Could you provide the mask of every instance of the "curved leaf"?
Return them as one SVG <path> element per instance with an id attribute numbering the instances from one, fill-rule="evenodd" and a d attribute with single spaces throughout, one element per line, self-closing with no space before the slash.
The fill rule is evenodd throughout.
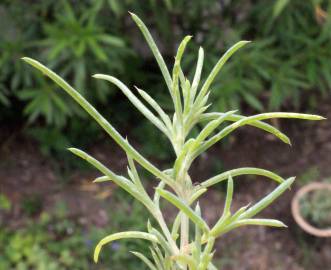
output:
<path id="1" fill-rule="evenodd" d="M 163 173 L 146 159 L 129 144 L 118 132 L 88 101 L 79 93 L 64 80 L 59 76 L 55 73 L 39 62 L 33 59 L 24 56 L 23 60 L 42 72 L 51 79 L 57 84 L 73 98 L 85 111 L 93 117 L 96 121 L 115 141 L 123 150 L 133 158 L 142 166 L 147 170 L 156 176 L 163 180 L 170 186 L 174 186 L 172 179 Z"/>
<path id="2" fill-rule="evenodd" d="M 166 135 L 169 137 L 169 135 L 168 131 L 162 122 L 144 105 L 132 92 L 126 85 L 116 78 L 115 77 L 103 74 L 96 74 L 92 77 L 99 79 L 105 80 L 110 82 L 116 85 L 124 94 L 139 111 L 152 123 L 161 131 Z"/>
<path id="3" fill-rule="evenodd" d="M 217 134 L 211 138 L 200 147 L 197 154 L 199 154 L 206 150 L 211 146 L 238 128 L 242 126 L 247 125 L 253 121 L 259 120 L 263 120 L 277 118 L 293 118 L 307 120 L 322 120 L 326 118 L 316 115 L 307 114 L 293 113 L 288 113 L 276 112 L 274 113 L 265 113 L 247 117 L 236 122 L 226 127 L 221 131 Z"/>
<path id="4" fill-rule="evenodd" d="M 227 171 L 202 182 L 200 185 L 204 188 L 207 188 L 223 181 L 227 179 L 230 175 L 233 177 L 243 175 L 255 175 L 264 176 L 273 180 L 279 183 L 285 182 L 284 181 L 284 179 L 280 176 L 270 171 L 263 169 L 251 167 L 242 167 L 244 168 L 239 168 Z"/>
<path id="5" fill-rule="evenodd" d="M 290 144 L 290 139 L 283 133 L 276 128 L 271 125 L 261 121 L 254 121 L 250 123 L 247 124 L 263 130 L 267 132 L 272 134 L 287 144 Z M 225 114 L 223 113 L 217 113 L 213 112 L 215 113 L 206 113 L 200 116 L 200 120 L 198 120 L 202 122 L 204 121 L 208 121 L 213 119 L 217 119 L 219 116 Z M 226 120 L 235 122 L 242 119 L 246 118 L 245 116 L 239 115 L 229 115 Z"/>
<path id="6" fill-rule="evenodd" d="M 104 238 L 99 242 L 95 248 L 94 255 L 94 260 L 97 264 L 101 248 L 106 244 L 108 244 L 113 241 L 123 239 L 142 239 L 150 241 L 156 243 L 158 243 L 158 239 L 152 234 L 136 231 L 126 231 L 128 232 L 123 232 L 115 233 Z"/>

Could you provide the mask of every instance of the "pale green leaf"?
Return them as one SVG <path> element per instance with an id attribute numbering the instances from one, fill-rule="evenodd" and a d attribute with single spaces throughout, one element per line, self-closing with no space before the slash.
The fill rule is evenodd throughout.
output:
<path id="1" fill-rule="evenodd" d="M 158 270 L 148 258 L 141 253 L 139 252 L 131 251 L 132 255 L 133 254 L 140 259 L 148 266 L 150 270 Z"/>
<path id="2" fill-rule="evenodd" d="M 132 13 L 130 13 L 134 21 L 137 25 L 143 34 L 159 66 L 166 83 L 170 93 L 172 96 L 172 80 L 169 71 L 161 54 L 154 40 L 146 26 L 143 22 L 136 14 Z"/>
<path id="3" fill-rule="evenodd" d="M 191 88 L 190 102 L 192 105 L 197 91 L 201 76 L 202 68 L 203 68 L 204 56 L 204 51 L 202 47 L 200 47 L 199 50 L 197 65 Z"/>
<path id="4" fill-rule="evenodd" d="M 138 162 L 142 166 L 146 169 L 153 174 L 166 182 L 170 186 L 174 186 L 172 179 L 163 173 L 157 168 L 147 160 L 128 143 L 116 130 L 87 100 L 64 80 L 59 76 L 55 73 L 37 61 L 30 58 L 24 57 L 23 60 L 42 72 L 60 86 L 64 90 L 88 113 L 93 117 L 96 121 L 115 141 L 124 151 Z"/>
<path id="5" fill-rule="evenodd" d="M 242 168 L 241 168 L 230 170 L 215 176 L 201 183 L 201 187 L 207 188 L 223 181 L 227 179 L 230 175 L 233 177 L 243 175 L 255 175 L 264 176 L 273 180 L 281 184 L 284 180 L 282 177 L 270 171 L 263 169 L 251 167 L 244 167 Z"/>
<path id="6" fill-rule="evenodd" d="M 290 139 L 284 134 L 276 128 L 271 125 L 268 124 L 261 121 L 254 121 L 248 124 L 249 125 L 250 125 L 263 130 L 274 135 L 287 144 L 290 144 Z M 221 115 L 223 115 L 223 113 L 206 113 L 202 115 L 201 114 L 200 121 L 208 121 L 212 119 L 216 119 Z M 239 115 L 229 115 L 226 120 L 235 122 L 242 119 L 246 118 L 245 116 Z"/>
<path id="7" fill-rule="evenodd" d="M 239 219 L 248 219 L 254 216 L 260 212 L 268 206 L 291 186 L 295 180 L 295 179 L 296 178 L 292 177 L 282 183 L 274 190 L 273 191 L 251 207 L 249 209 L 239 216 Z"/>
<path id="8" fill-rule="evenodd" d="M 106 80 L 116 85 L 138 110 L 152 123 L 161 131 L 166 135 L 169 137 L 169 135 L 168 131 L 162 122 L 144 105 L 132 92 L 128 87 L 119 80 L 116 78 L 112 76 L 101 74 L 100 74 L 93 75 L 94 78 Z"/>
<path id="9" fill-rule="evenodd" d="M 94 254 L 94 260 L 97 264 L 99 256 L 101 250 L 103 246 L 112 242 L 116 240 L 125 239 L 142 239 L 150 241 L 155 243 L 159 243 L 158 242 L 157 238 L 153 235 L 148 233 L 136 231 L 126 231 L 128 232 L 123 232 L 115 233 L 104 238 L 98 243 L 95 249 Z"/>
<path id="10" fill-rule="evenodd" d="M 92 182 L 95 183 L 99 183 L 113 180 L 108 176 L 100 176 L 102 177 L 98 177 Z"/>
<path id="11" fill-rule="evenodd" d="M 184 202 L 173 194 L 165 190 L 157 189 L 156 191 L 160 193 L 160 195 L 184 213 L 188 218 L 192 220 L 192 222 L 199 226 L 203 231 L 208 232 L 209 228 L 206 222 L 199 216 Z"/>
<path id="12" fill-rule="evenodd" d="M 200 91 L 197 98 L 197 102 L 200 102 L 201 100 L 209 90 L 210 86 L 219 72 L 223 66 L 232 55 L 239 49 L 250 42 L 251 41 L 239 41 L 226 51 L 226 52 L 219 60 L 216 64 L 207 78 Z"/>
<path id="13" fill-rule="evenodd" d="M 144 99 L 159 115 L 168 129 L 171 135 L 172 127 L 171 121 L 169 117 L 158 104 L 149 94 L 142 90 L 136 87 L 139 93 Z"/>

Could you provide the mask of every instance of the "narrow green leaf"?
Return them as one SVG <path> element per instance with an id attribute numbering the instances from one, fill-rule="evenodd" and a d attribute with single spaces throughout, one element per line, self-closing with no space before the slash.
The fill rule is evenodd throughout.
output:
<path id="1" fill-rule="evenodd" d="M 225 121 L 227 117 L 235 113 L 237 111 L 235 110 L 231 111 L 230 111 L 220 116 L 219 118 L 212 121 L 207 124 L 202 130 L 199 134 L 196 139 L 196 145 L 198 145 L 204 140 L 218 127 Z"/>
<path id="2" fill-rule="evenodd" d="M 176 241 L 179 235 L 178 232 L 180 227 L 181 221 L 181 215 L 182 214 L 178 213 L 173 223 L 172 228 L 171 235 L 174 240 L 175 241 Z"/>
<path id="3" fill-rule="evenodd" d="M 250 42 L 251 41 L 239 41 L 226 51 L 226 52 L 220 59 L 216 64 L 203 85 L 199 93 L 196 101 L 200 103 L 201 100 L 209 90 L 210 86 L 219 72 L 223 66 L 232 55 L 239 49 Z"/>
<path id="4" fill-rule="evenodd" d="M 177 53 L 175 59 L 175 67 L 176 65 L 176 61 L 179 65 L 180 64 L 183 54 L 189 41 L 191 40 L 192 36 L 188 35 L 187 37 L 186 35 L 180 44 L 178 48 Z"/>
<path id="5" fill-rule="evenodd" d="M 224 209 L 224 213 L 231 213 L 230 209 L 231 207 L 233 195 L 233 180 L 230 173 L 228 180 L 227 190 L 225 204 Z"/>
<path id="6" fill-rule="evenodd" d="M 96 121 L 115 141 L 122 149 L 139 163 L 143 167 L 154 175 L 165 181 L 169 186 L 174 186 L 173 180 L 162 172 L 147 160 L 129 144 L 127 142 L 116 130 L 87 100 L 81 95 L 64 80 L 59 76 L 55 73 L 37 61 L 30 58 L 24 57 L 23 60 L 42 72 L 51 79 L 70 95 L 83 109 L 93 117 Z"/>
<path id="7" fill-rule="evenodd" d="M 248 204 L 238 209 L 230 218 L 230 222 L 232 222 L 238 219 L 242 213 L 243 213 L 247 210 L 250 205 L 251 204 Z"/>
<path id="8" fill-rule="evenodd" d="M 196 201 L 199 197 L 207 191 L 207 188 L 202 188 L 201 186 L 197 186 L 199 187 L 195 188 L 190 198 L 189 203 L 191 204 Z"/>
<path id="9" fill-rule="evenodd" d="M 263 130 L 274 135 L 285 143 L 290 145 L 290 139 L 283 133 L 276 128 L 271 125 L 268 124 L 261 121 L 254 121 L 250 123 L 247 124 Z M 208 121 L 213 119 L 217 119 L 220 115 L 223 115 L 223 113 L 206 113 L 202 115 L 201 114 L 200 121 Z M 233 121 L 235 122 L 242 119 L 246 118 L 245 116 L 239 115 L 229 115 L 226 120 L 229 121 Z"/>
<path id="10" fill-rule="evenodd" d="M 165 270 L 163 266 L 163 256 L 158 255 L 152 248 L 150 248 L 150 252 L 151 252 L 153 258 L 158 270 Z"/>
<path id="11" fill-rule="evenodd" d="M 153 200 L 155 205 L 159 208 L 159 206 L 160 194 L 157 192 L 155 192 Z M 158 184 L 157 188 L 161 189 L 165 189 L 164 188 L 166 184 L 162 181 Z"/>
<path id="12" fill-rule="evenodd" d="M 192 147 L 195 143 L 195 140 L 193 139 L 189 139 L 184 145 L 181 151 L 174 164 L 174 167 L 175 179 L 180 178 L 179 176 L 183 176 L 180 173 L 181 171 L 185 171 L 187 165 L 188 165 L 186 161 L 188 153 L 190 153 L 190 151 Z"/>
<path id="13" fill-rule="evenodd" d="M 133 254 L 140 259 L 147 265 L 150 270 L 158 270 L 150 260 L 141 253 L 139 252 L 131 251 L 132 255 Z"/>
<path id="14" fill-rule="evenodd" d="M 172 88 L 174 101 L 175 109 L 175 110 L 181 122 L 182 116 L 182 108 L 181 97 L 179 89 L 178 78 L 179 80 L 180 66 L 180 62 L 188 42 L 189 42 L 192 37 L 193 36 L 186 36 L 183 40 L 179 46 L 175 59 L 175 62 L 173 70 L 173 74 L 172 83 L 173 83 Z"/>
<path id="15" fill-rule="evenodd" d="M 183 90 L 184 104 L 184 118 L 187 115 L 192 108 L 192 104 L 190 103 L 191 89 L 190 81 L 187 78 L 185 81 L 185 84 L 181 86 Z"/>
<path id="16" fill-rule="evenodd" d="M 286 228 L 287 226 L 282 222 L 277 220 L 271 219 L 241 219 L 229 224 L 229 225 L 224 228 L 223 229 L 223 230 L 219 232 L 218 236 L 223 235 L 228 232 L 234 229 L 239 227 L 251 225 L 260 226 L 279 227 L 281 227 Z"/>
<path id="17" fill-rule="evenodd" d="M 99 79 L 105 80 L 110 82 L 116 85 L 138 110 L 152 123 L 161 131 L 167 136 L 170 137 L 168 131 L 162 122 L 144 105 L 131 91 L 128 87 L 119 80 L 116 78 L 112 76 L 101 74 L 96 74 L 92 77 Z"/>
<path id="18" fill-rule="evenodd" d="M 92 182 L 95 183 L 99 183 L 113 180 L 108 176 L 100 176 L 102 177 L 98 177 Z"/>
<path id="19" fill-rule="evenodd" d="M 186 214 L 188 218 L 192 220 L 192 222 L 199 226 L 204 232 L 208 232 L 209 228 L 206 222 L 200 217 L 184 202 L 173 194 L 165 190 L 157 189 L 156 190 L 161 196 L 167 200 L 172 204 L 175 206 L 185 214 Z"/>
<path id="20" fill-rule="evenodd" d="M 282 183 L 273 191 L 250 208 L 242 214 L 240 215 L 239 219 L 248 219 L 254 216 L 260 212 L 268 206 L 289 188 L 295 180 L 295 177 L 291 177 Z"/>
<path id="21" fill-rule="evenodd" d="M 264 176 L 273 180 L 281 184 L 284 180 L 282 177 L 270 171 L 263 169 L 251 167 L 244 167 L 242 168 L 241 168 L 230 170 L 215 176 L 207 180 L 202 182 L 200 185 L 202 187 L 207 188 L 223 181 L 227 179 L 230 175 L 233 177 L 243 175 L 255 175 Z"/>
<path id="22" fill-rule="evenodd" d="M 221 217 L 215 225 L 211 230 L 210 235 L 217 236 L 218 236 L 220 232 L 221 232 L 227 221 L 231 216 L 231 207 L 233 195 L 233 180 L 230 174 L 228 178 L 227 190 L 224 208 L 223 213 Z"/>
<path id="23" fill-rule="evenodd" d="M 127 158 L 129 166 L 132 172 L 134 177 L 134 181 L 137 182 L 138 186 L 141 186 L 142 188 L 142 184 L 136 168 L 134 162 L 134 160 L 128 155 L 127 154 Z"/>
<path id="24" fill-rule="evenodd" d="M 171 248 L 166 240 L 159 231 L 158 231 L 154 228 L 152 226 L 150 233 L 156 236 L 160 245 L 161 245 L 164 250 L 168 256 L 172 253 L 171 250 Z"/>
<path id="25" fill-rule="evenodd" d="M 158 104 L 150 95 L 141 89 L 140 90 L 137 86 L 136 88 L 139 93 L 144 99 L 159 115 L 168 129 L 171 135 L 172 127 L 171 121 L 169 117 Z"/>
<path id="26" fill-rule="evenodd" d="M 201 257 L 201 262 L 199 263 L 198 270 L 206 270 L 212 258 L 212 250 L 214 246 L 215 240 L 215 238 L 211 236 L 207 238 L 209 239 L 208 240 L 206 246 Z"/>
<path id="27" fill-rule="evenodd" d="M 316 115 L 307 114 L 293 113 L 288 113 L 276 112 L 274 113 L 265 113 L 252 116 L 242 119 L 226 127 L 221 131 L 217 134 L 211 138 L 205 143 L 201 146 L 198 152 L 199 154 L 206 150 L 211 146 L 238 128 L 248 124 L 253 122 L 251 121 L 262 120 L 263 120 L 275 118 L 293 118 L 307 120 L 322 120 L 326 118 Z"/>
<path id="28" fill-rule="evenodd" d="M 153 208 L 151 204 L 151 200 L 149 198 L 146 193 L 142 193 L 141 191 L 137 190 L 136 186 L 130 181 L 124 177 L 118 175 L 114 173 L 105 166 L 100 162 L 94 158 L 83 151 L 75 148 L 69 148 L 68 150 L 72 152 L 74 154 L 85 160 L 92 165 L 97 169 L 108 177 L 119 186 L 129 193 L 130 194 L 135 198 L 141 202 L 153 213 Z"/>
<path id="29" fill-rule="evenodd" d="M 204 56 L 204 51 L 202 47 L 199 48 L 199 49 L 197 65 L 191 88 L 190 103 L 193 104 L 195 96 L 197 91 L 201 76 L 202 68 L 203 68 Z"/>
<path id="30" fill-rule="evenodd" d="M 169 71 L 161 54 L 154 40 L 146 26 L 143 22 L 136 14 L 132 13 L 130 13 L 134 21 L 137 25 L 143 34 L 155 58 L 159 66 L 166 83 L 170 93 L 172 96 L 172 80 Z"/>
<path id="31" fill-rule="evenodd" d="M 230 226 L 232 227 L 232 226 L 236 227 L 248 225 L 268 226 L 275 227 L 287 227 L 284 223 L 278 220 L 272 219 L 244 219 L 234 222 L 234 224 Z"/>
<path id="32" fill-rule="evenodd" d="M 98 243 L 95 249 L 94 254 L 94 262 L 97 263 L 98 261 L 99 255 L 101 250 L 104 245 L 108 244 L 113 241 L 123 239 L 144 239 L 155 243 L 159 243 L 158 242 L 157 238 L 153 235 L 148 233 L 136 231 L 126 231 L 128 232 L 123 232 L 115 233 L 104 238 Z"/>

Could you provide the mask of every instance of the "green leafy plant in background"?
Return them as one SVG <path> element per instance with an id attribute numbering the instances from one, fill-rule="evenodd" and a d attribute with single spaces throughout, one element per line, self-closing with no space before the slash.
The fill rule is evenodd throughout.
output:
<path id="1" fill-rule="evenodd" d="M 132 10 L 147 18 L 152 32 L 158 32 L 157 40 L 163 45 L 160 49 L 166 61 L 172 58 L 181 37 L 190 32 L 194 37 L 194 43 L 189 45 L 181 66 L 187 69 L 194 64 L 196 51 L 202 44 L 208 53 L 205 57 L 204 77 L 217 62 L 219 53 L 241 39 L 254 40 L 255 44 L 233 59 L 222 70 L 223 76 L 216 77 L 213 84 L 214 93 L 211 97 L 212 103 L 211 109 L 225 111 L 236 108 L 242 112 L 251 111 L 278 110 L 282 108 L 301 108 L 308 112 L 315 108 L 320 97 L 327 97 L 331 88 L 331 65 L 329 60 L 331 56 L 330 28 L 331 8 L 330 2 L 326 0 L 265 0 L 261 1 L 233 0 L 229 1 L 207 0 L 203 1 L 167 0 L 162 1 L 150 0 L 135 1 L 127 0 L 74 1 L 74 0 L 32 2 L 3 0 L 0 4 L 0 15 L 3 22 L 0 26 L 1 39 L 0 44 L 0 104 L 0 120 L 7 123 L 27 122 L 29 130 L 27 134 L 36 138 L 45 153 L 59 152 L 60 142 L 73 142 L 77 137 L 73 129 L 83 129 L 87 122 L 81 109 L 71 99 L 55 89 L 55 86 L 43 78 L 35 76 L 35 72 L 26 68 L 17 59 L 25 55 L 38 58 L 61 75 L 72 79 L 73 86 L 86 96 L 103 113 L 114 113 L 123 104 L 120 96 L 116 96 L 114 89 L 100 80 L 93 80 L 85 74 L 94 74 L 98 69 L 121 77 L 125 76 L 125 83 L 144 83 L 146 89 L 156 90 L 158 99 L 168 100 L 162 89 L 162 77 L 156 73 L 152 57 L 143 47 L 138 36 L 133 35 L 132 24 L 126 19 L 126 10 Z M 125 118 L 129 120 L 121 122 L 114 116 L 113 121 L 123 131 L 122 123 L 130 123 L 136 132 L 138 141 L 143 141 L 146 128 L 135 125 L 134 116 L 130 110 L 125 110 Z M 52 136 L 59 138 L 56 146 L 42 135 L 52 129 Z M 159 148 L 151 146 L 146 152 L 150 156 L 158 154 Z M 149 130 L 151 141 L 157 141 L 159 137 Z M 194 75 L 192 69 L 187 75 L 190 79 Z M 127 42 L 131 42 L 133 50 L 128 49 Z M 90 137 L 84 140 L 85 144 L 91 142 Z M 99 138 L 97 130 L 92 137 Z M 167 108 L 171 106 L 168 102 L 164 102 Z M 63 149 L 68 143 L 61 143 Z M 109 101 L 112 106 L 105 106 Z"/>
<path id="2" fill-rule="evenodd" d="M 331 227 L 331 205 L 330 190 L 319 190 L 317 191 L 311 192 L 302 197 L 300 201 L 300 208 L 303 216 L 308 220 L 318 227 L 323 229 Z"/>
<path id="3" fill-rule="evenodd" d="M 113 181 L 146 207 L 154 221 L 147 223 L 147 232 L 139 231 L 130 231 L 114 233 L 102 239 L 95 248 L 94 259 L 98 263 L 100 251 L 106 245 L 116 240 L 131 238 L 143 239 L 149 241 L 152 260 L 138 251 L 131 252 L 145 262 L 149 269 L 188 269 L 192 270 L 217 269 L 212 262 L 215 240 L 233 229 L 248 225 L 259 225 L 275 227 L 286 227 L 281 221 L 272 219 L 254 218 L 259 213 L 289 188 L 294 181 L 294 177 L 286 179 L 270 171 L 258 168 L 240 168 L 221 173 L 198 184 L 194 184 L 189 174 L 189 170 L 193 162 L 205 151 L 241 126 L 250 125 L 256 127 L 274 135 L 285 143 L 290 144 L 289 138 L 279 130 L 262 121 L 275 118 L 293 118 L 311 120 L 323 120 L 321 116 L 305 114 L 276 112 L 259 114 L 247 117 L 236 114 L 236 110 L 222 113 L 216 112 L 207 112 L 209 105 L 208 100 L 210 87 L 223 66 L 234 52 L 250 42 L 240 41 L 234 45 L 221 57 L 203 83 L 199 84 L 203 67 L 204 50 L 200 47 L 193 81 L 187 78 L 181 68 L 181 60 L 191 36 L 186 36 L 180 44 L 176 55 L 172 73 L 170 73 L 161 54 L 145 24 L 135 14 L 131 14 L 134 21 L 141 31 L 154 55 L 163 76 L 174 106 L 174 112 L 171 118 L 146 91 L 136 88 L 140 98 L 119 80 L 112 76 L 100 74 L 94 75 L 95 78 L 108 81 L 117 86 L 140 112 L 169 139 L 176 157 L 172 168 L 161 170 L 145 158 L 124 138 L 115 129 L 85 98 L 58 75 L 39 62 L 30 58 L 22 58 L 28 63 L 40 71 L 55 82 L 77 102 L 115 141 L 127 153 L 128 163 L 128 176 L 118 175 L 109 169 L 99 161 L 82 150 L 71 148 L 69 150 L 92 165 L 103 174 L 93 182 L 99 182 Z M 234 189 L 233 184 L 233 178 L 238 176 L 247 174 L 264 176 L 278 183 L 278 187 L 254 205 L 247 205 L 233 212 L 231 206 Z M 227 180 L 227 190 L 223 212 L 221 216 L 215 224 L 211 226 L 203 219 L 203 212 L 200 208 L 198 200 L 207 190 L 217 184 Z M 139 164 L 153 175 L 158 184 L 153 196 L 148 194 L 141 181 L 135 162 Z M 160 206 L 160 199 L 166 200 L 178 210 L 178 214 L 173 223 L 166 221 Z M 199 123 L 205 123 L 198 136 L 191 136 L 191 129 Z M 229 121 L 234 122 L 222 128 L 222 124 Z M 191 223 L 195 227 L 190 235 Z"/>
<path id="4" fill-rule="evenodd" d="M 54 208 L 41 213 L 40 216 L 33 219 L 29 218 L 24 220 L 24 228 L 12 228 L 11 226 L 3 227 L 0 231 L 0 269 L 13 270 L 26 270 L 30 269 L 39 270 L 93 269 L 102 270 L 110 269 L 107 265 L 112 264 L 112 269 L 117 270 L 125 269 L 132 270 L 143 267 L 143 263 L 137 258 L 132 258 L 132 254 L 128 254 L 127 249 L 136 249 L 148 251 L 148 245 L 144 242 L 125 242 L 117 243 L 107 246 L 101 257 L 103 261 L 96 266 L 90 258 L 95 245 L 102 236 L 108 232 L 115 232 L 123 227 L 141 229 L 145 229 L 145 221 L 148 216 L 143 211 L 143 206 L 138 202 L 125 200 L 120 191 L 112 199 L 112 204 L 122 204 L 117 210 L 112 209 L 108 214 L 113 216 L 105 228 L 99 228 L 91 225 L 87 228 L 82 225 L 73 217 L 67 211 L 70 206 L 63 202 L 58 203 Z M 9 220 L 0 219 L 2 227 Z"/>

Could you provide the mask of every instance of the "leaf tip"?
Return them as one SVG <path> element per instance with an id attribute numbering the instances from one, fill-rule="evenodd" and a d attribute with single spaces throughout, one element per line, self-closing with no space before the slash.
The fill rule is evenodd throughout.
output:
<path id="1" fill-rule="evenodd" d="M 93 78 L 100 79 L 102 78 L 102 74 L 96 74 L 92 75 Z"/>
<path id="2" fill-rule="evenodd" d="M 101 247 L 100 242 L 95 248 L 94 254 L 93 258 L 95 263 L 98 263 L 99 256 L 101 249 Z"/>
<path id="3" fill-rule="evenodd" d="M 37 61 L 29 57 L 23 57 L 20 59 L 27 63 L 31 65 L 33 65 L 31 64 L 37 62 Z"/>

